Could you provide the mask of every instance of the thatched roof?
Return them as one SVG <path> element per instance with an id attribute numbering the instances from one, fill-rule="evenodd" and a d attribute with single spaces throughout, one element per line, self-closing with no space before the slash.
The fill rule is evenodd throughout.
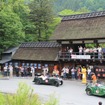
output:
<path id="1" fill-rule="evenodd" d="M 57 61 L 57 54 L 59 51 L 60 45 L 54 42 L 37 42 L 33 43 L 25 43 L 21 44 L 21 45 L 14 55 L 12 59 L 15 60 L 25 60 L 40 61 Z"/>
<path id="2" fill-rule="evenodd" d="M 80 40 L 84 39 L 82 40 L 89 39 L 99 39 L 97 38 L 101 39 L 105 38 L 105 11 L 103 12 L 98 12 L 88 13 L 75 15 L 67 16 L 63 17 L 62 21 L 61 22 L 56 29 L 54 35 L 50 37 L 52 38 L 49 39 L 54 40 Z"/>

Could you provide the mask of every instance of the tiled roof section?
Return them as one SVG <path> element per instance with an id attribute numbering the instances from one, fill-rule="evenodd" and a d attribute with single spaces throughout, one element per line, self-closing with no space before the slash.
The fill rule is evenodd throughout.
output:
<path id="1" fill-rule="evenodd" d="M 55 42 L 24 42 L 26 43 L 22 43 L 20 46 L 21 48 L 25 47 L 23 48 L 43 48 L 41 47 L 45 48 L 56 47 L 60 47 L 61 45 L 59 43 Z"/>
<path id="2" fill-rule="evenodd" d="M 105 11 L 100 11 L 98 12 L 94 12 L 81 14 L 72 15 L 64 16 L 62 20 L 63 21 L 71 20 L 80 19 L 91 18 L 96 17 L 105 16 Z"/>

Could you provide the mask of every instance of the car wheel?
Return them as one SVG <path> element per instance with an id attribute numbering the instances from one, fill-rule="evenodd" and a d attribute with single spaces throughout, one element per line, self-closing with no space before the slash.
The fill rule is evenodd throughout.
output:
<path id="1" fill-rule="evenodd" d="M 57 82 L 55 82 L 55 86 L 58 87 L 59 85 L 59 83 Z"/>
<path id="2" fill-rule="evenodd" d="M 40 84 L 40 80 L 37 80 L 36 83 L 37 84 L 39 85 Z"/>
<path id="3" fill-rule="evenodd" d="M 63 81 L 61 81 L 61 85 L 63 85 Z"/>
<path id="4" fill-rule="evenodd" d="M 91 95 L 91 90 L 89 89 L 87 89 L 86 92 L 87 95 Z"/>

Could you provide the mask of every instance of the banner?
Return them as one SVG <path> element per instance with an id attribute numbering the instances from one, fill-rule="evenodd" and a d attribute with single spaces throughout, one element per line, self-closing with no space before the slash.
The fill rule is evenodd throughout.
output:
<path id="1" fill-rule="evenodd" d="M 71 55 L 71 59 L 91 59 L 91 56 L 89 55 Z"/>

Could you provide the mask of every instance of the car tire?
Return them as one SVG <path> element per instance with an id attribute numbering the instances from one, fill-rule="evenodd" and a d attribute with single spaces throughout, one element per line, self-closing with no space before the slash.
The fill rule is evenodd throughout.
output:
<path id="1" fill-rule="evenodd" d="M 91 90 L 90 89 L 86 89 L 86 93 L 87 95 L 91 95 Z"/>
<path id="2" fill-rule="evenodd" d="M 59 83 L 57 82 L 55 82 L 55 86 L 58 87 L 59 87 Z"/>
<path id="3" fill-rule="evenodd" d="M 40 84 L 40 80 L 37 80 L 35 83 L 39 85 Z"/>
<path id="4" fill-rule="evenodd" d="M 61 85 L 63 85 L 63 81 L 61 81 Z"/>

